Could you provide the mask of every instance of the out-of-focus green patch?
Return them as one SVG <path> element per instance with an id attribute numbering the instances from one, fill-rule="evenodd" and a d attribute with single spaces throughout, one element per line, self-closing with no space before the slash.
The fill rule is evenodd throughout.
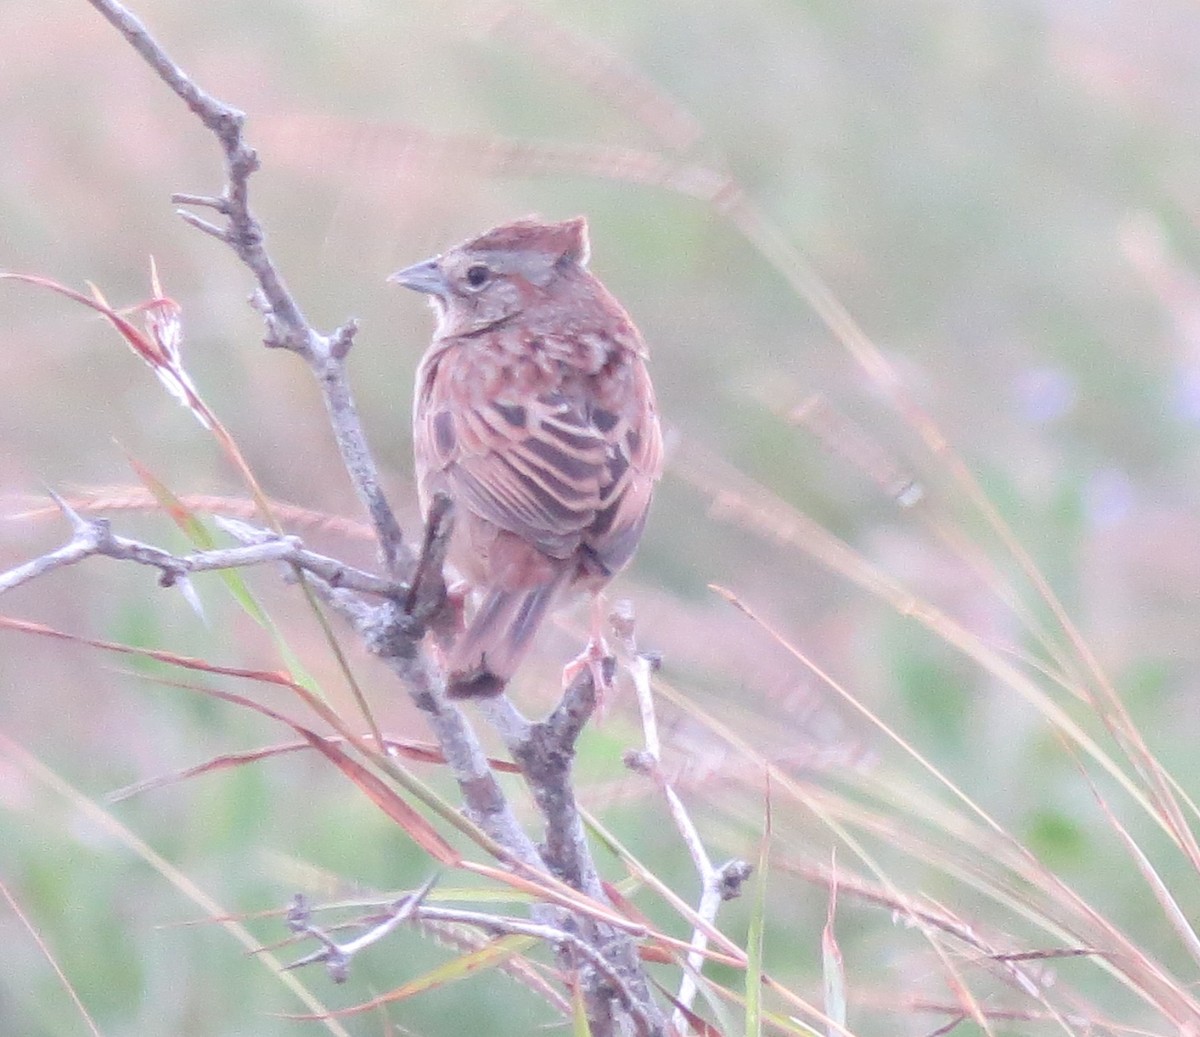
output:
<path id="1" fill-rule="evenodd" d="M 1077 866 L 1085 857 L 1089 849 L 1089 840 L 1085 831 L 1074 819 L 1062 811 L 1049 807 L 1045 807 L 1034 812 L 1025 826 L 1023 837 L 1034 854 L 1052 868 Z"/>
<path id="2" fill-rule="evenodd" d="M 1163 703 L 1163 698 L 1167 691 L 1174 667 L 1165 660 L 1148 658 L 1140 660 L 1122 675 L 1118 690 L 1125 705 L 1137 714 L 1142 710 L 1156 711 Z M 1169 735 L 1170 731 L 1163 732 Z"/>
<path id="3" fill-rule="evenodd" d="M 85 977 L 91 997 L 89 1006 L 98 1019 L 113 1019 L 140 997 L 143 981 L 138 944 L 144 919 L 136 881 L 129 873 L 121 853 L 101 839 L 91 846 L 98 834 L 77 817 L 74 831 L 60 831 L 49 825 L 14 825 L 11 816 L 0 812 L 0 864 L 7 885 L 26 913 L 39 920 L 43 938 L 49 938 L 55 958 L 68 976 Z M 4 990 L 7 982 L 0 976 L 0 1007 L 6 1002 L 23 1003 L 29 1011 L 44 1011 L 63 1021 L 71 1017 L 60 990 L 49 977 L 41 974 L 33 988 Z M 18 974 L 7 968 L 3 973 L 16 980 Z M 58 821 L 71 825 L 66 815 L 58 815 Z M 46 997 L 44 1009 L 36 1006 Z"/>
<path id="4" fill-rule="evenodd" d="M 207 775 L 194 779 L 196 793 L 189 797 L 195 814 L 196 834 L 192 840 L 194 852 L 200 852 L 203 846 L 222 851 L 245 845 L 264 833 L 264 818 L 272 817 L 278 806 L 274 794 L 278 792 L 282 783 L 268 776 L 273 760 L 234 768 L 217 775 Z"/>
<path id="5" fill-rule="evenodd" d="M 937 745 L 938 752 L 956 755 L 964 751 L 964 743 L 972 713 L 970 700 L 971 687 L 965 676 L 942 651 L 923 646 L 912 636 L 912 626 L 904 625 L 911 636 L 905 641 L 897 630 L 892 632 L 891 675 L 906 712 L 906 727 L 913 741 L 921 745 Z"/>

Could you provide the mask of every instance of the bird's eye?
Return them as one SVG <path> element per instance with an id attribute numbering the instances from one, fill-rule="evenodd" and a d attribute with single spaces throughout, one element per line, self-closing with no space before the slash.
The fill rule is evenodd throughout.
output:
<path id="1" fill-rule="evenodd" d="M 466 280 L 469 286 L 473 288 L 481 288 L 490 278 L 491 272 L 487 266 L 483 264 L 475 264 L 468 268 L 466 272 Z"/>

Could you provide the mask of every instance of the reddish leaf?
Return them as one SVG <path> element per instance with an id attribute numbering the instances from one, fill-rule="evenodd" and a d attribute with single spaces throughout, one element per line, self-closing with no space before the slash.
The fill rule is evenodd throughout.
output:
<path id="1" fill-rule="evenodd" d="M 238 677 L 289 688 L 306 694 L 305 690 L 281 672 L 218 665 L 207 661 L 166 651 L 143 648 L 79 636 L 37 623 L 0 616 L 0 627 L 90 646 L 122 654 L 149 658 L 183 668 L 225 676 Z"/>
<path id="2" fill-rule="evenodd" d="M 692 1030 L 702 1037 L 723 1037 L 720 1030 L 677 1000 L 668 990 L 655 980 L 655 984 L 666 999 L 684 1016 Z"/>
<path id="3" fill-rule="evenodd" d="M 149 365 L 168 391 L 180 402 L 185 405 L 205 428 L 212 428 L 216 421 L 207 405 L 201 400 L 182 364 L 180 346 L 182 334 L 180 316 L 181 310 L 177 302 L 161 295 L 156 271 L 152 268 L 152 281 L 157 296 L 132 308 L 131 312 L 144 312 L 147 328 L 144 332 L 110 306 L 95 286 L 91 297 L 51 279 L 34 275 L 0 271 L 0 280 L 15 280 L 56 292 L 99 313 L 109 321 L 135 353 Z"/>
<path id="4" fill-rule="evenodd" d="M 639 923 L 649 929 L 653 927 L 649 919 L 610 882 L 602 879 L 602 887 L 612 906 L 632 921 Z"/>

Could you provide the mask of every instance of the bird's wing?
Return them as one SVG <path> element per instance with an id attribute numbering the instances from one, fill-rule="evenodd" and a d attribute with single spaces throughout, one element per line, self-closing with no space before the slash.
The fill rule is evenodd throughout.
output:
<path id="1" fill-rule="evenodd" d="M 540 393 L 511 388 L 489 395 L 486 383 L 457 351 L 447 350 L 419 382 L 415 416 L 419 467 L 426 473 L 439 473 L 439 480 L 458 503 L 499 528 L 514 533 L 552 558 L 571 557 L 604 503 L 603 491 L 608 479 L 608 441 L 591 421 L 586 398 L 543 386 Z"/>
<path id="2" fill-rule="evenodd" d="M 584 537 L 584 545 L 599 564 L 603 575 L 611 575 L 626 565 L 634 553 L 645 523 L 654 486 L 661 473 L 663 457 L 662 440 L 655 399 L 648 373 L 640 357 L 629 354 L 626 384 L 592 409 L 592 423 L 603 435 L 606 446 L 605 476 L 602 484 L 600 506 Z"/>

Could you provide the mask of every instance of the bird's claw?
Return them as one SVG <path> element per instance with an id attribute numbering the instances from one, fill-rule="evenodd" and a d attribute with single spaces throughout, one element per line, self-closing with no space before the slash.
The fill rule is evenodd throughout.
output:
<path id="1" fill-rule="evenodd" d="M 595 691 L 598 717 L 603 715 L 607 699 L 614 690 L 615 682 L 616 659 L 606 641 L 602 636 L 595 635 L 590 637 L 584 650 L 563 668 L 562 685 L 564 692 L 586 670 L 590 671 Z"/>

